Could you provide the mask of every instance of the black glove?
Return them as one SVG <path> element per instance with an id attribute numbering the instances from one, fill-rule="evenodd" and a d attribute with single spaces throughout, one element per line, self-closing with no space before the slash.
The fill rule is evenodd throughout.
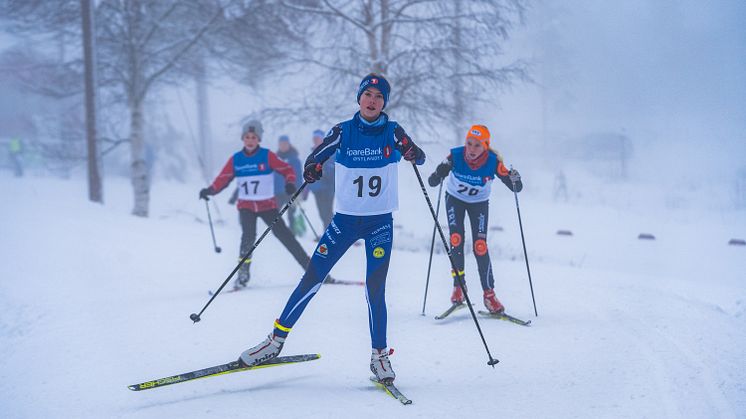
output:
<path id="1" fill-rule="evenodd" d="M 441 178 L 446 178 L 451 170 L 451 165 L 448 163 L 443 162 L 437 166 L 435 173 Z"/>
<path id="2" fill-rule="evenodd" d="M 397 142 L 397 147 L 405 161 L 414 161 L 421 160 L 424 156 L 424 152 L 418 147 L 405 135 L 398 144 Z"/>
<path id="3" fill-rule="evenodd" d="M 199 199 L 203 199 L 207 201 L 209 201 L 209 196 L 214 194 L 211 188 L 212 187 L 208 187 L 200 190 L 199 195 Z"/>
<path id="4" fill-rule="evenodd" d="M 304 179 L 308 184 L 313 183 L 318 180 L 322 177 L 322 165 L 319 163 L 311 162 L 306 165 L 304 169 L 303 175 Z"/>
<path id="5" fill-rule="evenodd" d="M 509 173 L 509 179 L 510 179 L 512 183 L 518 183 L 521 181 L 521 177 L 518 171 L 514 169 L 511 169 Z"/>
<path id="6" fill-rule="evenodd" d="M 434 187 L 440 184 L 443 178 L 442 177 L 438 175 L 437 171 L 431 174 L 428 179 L 428 182 L 431 187 Z"/>
<path id="7" fill-rule="evenodd" d="M 297 190 L 297 188 L 294 183 L 286 183 L 285 186 L 285 191 L 287 195 L 292 196 Z"/>

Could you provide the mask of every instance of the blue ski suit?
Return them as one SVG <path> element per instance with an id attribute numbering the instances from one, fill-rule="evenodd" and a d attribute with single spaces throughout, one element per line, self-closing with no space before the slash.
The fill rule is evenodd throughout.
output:
<path id="1" fill-rule="evenodd" d="M 403 138 L 408 138 L 404 130 L 384 113 L 372 123 L 361 118 L 358 111 L 352 119 L 338 124 L 331 129 L 324 140 L 306 160 L 306 164 L 322 163 L 335 154 L 335 214 L 318 243 L 307 269 L 275 324 L 274 335 L 285 337 L 299 318 L 307 305 L 320 288 L 325 277 L 352 244 L 359 239 L 364 239 L 367 262 L 366 281 L 366 296 L 372 347 L 378 349 L 386 348 L 387 313 L 385 299 L 385 287 L 392 246 L 393 234 L 392 212 L 398 208 L 398 171 L 397 164 L 402 158 L 397 146 Z M 425 161 L 424 152 L 416 164 L 421 165 Z"/>

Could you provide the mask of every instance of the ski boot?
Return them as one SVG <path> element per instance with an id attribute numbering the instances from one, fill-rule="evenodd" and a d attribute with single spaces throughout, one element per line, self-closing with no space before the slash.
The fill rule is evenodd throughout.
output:
<path id="1" fill-rule="evenodd" d="M 238 270 L 237 277 L 234 283 L 234 289 L 238 290 L 247 287 L 250 280 L 250 260 L 246 260 Z"/>
<path id="2" fill-rule="evenodd" d="M 451 303 L 454 304 L 463 304 L 465 300 L 464 294 L 462 289 L 460 286 L 456 285 L 453 289 L 451 297 Z"/>
<path id="3" fill-rule="evenodd" d="M 265 362 L 278 356 L 284 344 L 286 338 L 270 334 L 263 342 L 241 353 L 239 361 L 246 366 L 254 366 Z"/>
<path id="4" fill-rule="evenodd" d="M 372 351 L 370 368 L 378 381 L 384 383 L 394 383 L 395 375 L 388 356 L 394 353 L 393 349 L 374 349 Z"/>
<path id="5" fill-rule="evenodd" d="M 497 298 L 495 295 L 494 289 L 488 289 L 484 291 L 484 303 L 486 307 L 490 313 L 503 313 L 505 309 L 501 302 Z"/>

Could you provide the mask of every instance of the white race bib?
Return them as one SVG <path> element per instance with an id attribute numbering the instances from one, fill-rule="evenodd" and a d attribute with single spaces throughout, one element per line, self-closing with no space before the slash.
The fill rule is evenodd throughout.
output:
<path id="1" fill-rule="evenodd" d="M 373 215 L 389 213 L 398 209 L 398 167 L 395 162 L 379 168 L 348 168 L 339 163 L 335 163 L 335 211 L 343 214 L 354 215 Z"/>
<path id="2" fill-rule="evenodd" d="M 237 177 L 238 193 L 238 199 L 248 201 L 257 201 L 266 200 L 274 197 L 274 173 L 269 173 L 260 175 Z"/>

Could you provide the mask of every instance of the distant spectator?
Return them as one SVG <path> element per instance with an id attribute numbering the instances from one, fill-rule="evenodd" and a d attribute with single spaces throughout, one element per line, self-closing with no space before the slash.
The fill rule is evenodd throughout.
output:
<path id="1" fill-rule="evenodd" d="M 16 177 L 23 177 L 23 169 L 21 157 L 21 153 L 23 152 L 23 148 L 21 140 L 18 138 L 12 138 L 8 145 L 8 149 L 10 160 L 13 166 L 14 173 Z"/>
<path id="2" fill-rule="evenodd" d="M 296 175 L 295 187 L 299 187 L 302 183 L 301 178 L 302 170 L 298 152 L 291 143 L 288 135 L 281 135 L 278 140 L 278 148 L 276 152 L 277 157 L 291 166 Z M 283 191 L 276 194 L 277 202 L 279 207 L 283 207 L 289 200 L 291 195 L 284 192 L 285 179 L 280 173 L 275 172 L 274 182 L 275 186 L 275 191 Z M 302 223 L 302 218 L 298 222 L 296 214 L 296 208 L 294 204 L 287 209 L 288 219 L 288 224 L 295 236 L 301 236 L 305 230 L 301 228 Z"/>
<path id="3" fill-rule="evenodd" d="M 307 189 L 314 194 L 318 211 L 323 225 L 329 225 L 333 215 L 333 207 L 335 188 L 335 179 L 334 175 L 335 167 L 335 157 L 333 154 L 323 165 L 322 170 L 324 175 L 320 180 L 308 185 Z M 324 131 L 319 130 L 315 130 L 312 135 L 312 139 L 313 145 L 310 150 L 315 150 L 323 141 L 325 137 Z M 307 200 L 308 192 L 303 197 Z"/>

